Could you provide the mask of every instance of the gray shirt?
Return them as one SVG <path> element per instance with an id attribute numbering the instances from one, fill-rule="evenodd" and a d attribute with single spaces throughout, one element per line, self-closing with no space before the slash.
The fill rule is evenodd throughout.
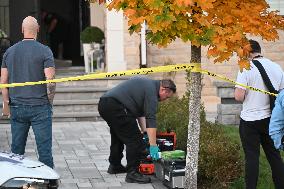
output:
<path id="1" fill-rule="evenodd" d="M 159 98 L 159 94 L 160 82 L 159 80 L 153 80 L 146 78 L 136 77 L 122 83 L 110 90 L 104 95 L 103 94 L 102 98 L 106 97 L 110 97 L 115 99 L 122 103 L 131 113 L 136 118 L 145 116 L 146 120 L 146 124 L 147 128 L 156 128 L 156 116 Z"/>
<path id="2" fill-rule="evenodd" d="M 3 56 L 2 68 L 8 68 L 8 76 L 9 78 L 8 83 L 16 83 L 29 82 L 42 81 L 46 80 L 44 72 L 44 68 L 55 67 L 53 55 L 50 48 L 34 40 L 25 40 L 17 43 L 8 49 Z M 15 87 L 9 88 L 9 97 L 12 103 L 16 104 L 29 105 L 41 105 L 49 103 L 47 95 L 47 91 L 46 84 L 38 85 L 19 87 Z"/>

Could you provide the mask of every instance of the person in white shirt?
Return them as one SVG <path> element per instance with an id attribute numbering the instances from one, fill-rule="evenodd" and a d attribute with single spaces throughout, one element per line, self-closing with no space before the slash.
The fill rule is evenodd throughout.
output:
<path id="1" fill-rule="evenodd" d="M 247 89 L 236 84 L 235 93 L 235 99 L 238 101 L 243 102 L 243 105 L 240 117 L 241 117 L 239 128 L 239 132 L 245 156 L 245 177 L 246 189 L 256 189 L 259 171 L 259 164 L 260 144 L 261 144 L 271 168 L 274 184 L 276 189 L 284 189 L 284 165 L 279 151 L 274 146 L 274 144 L 268 133 L 269 131 L 269 125 L 271 113 L 270 106 L 270 100 L 268 95 L 263 93 Z M 250 39 L 249 42 L 251 47 L 250 60 L 257 60 L 264 68 L 274 88 L 278 91 L 284 88 L 284 75 L 281 67 L 277 64 L 266 58 L 261 55 L 261 48 L 258 42 Z M 245 85 L 254 87 L 259 89 L 268 90 L 257 67 L 251 61 L 249 70 L 244 69 L 241 73 L 240 70 L 237 77 L 237 82 Z"/>

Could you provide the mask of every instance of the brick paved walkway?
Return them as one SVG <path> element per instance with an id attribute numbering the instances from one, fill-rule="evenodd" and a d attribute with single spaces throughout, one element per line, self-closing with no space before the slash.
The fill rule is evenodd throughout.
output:
<path id="1" fill-rule="evenodd" d="M 57 172 L 61 175 L 61 180 L 60 189 L 85 189 L 89 188 L 104 189 L 114 189 L 118 188 L 131 189 L 133 188 L 138 189 L 163 189 L 165 188 L 159 180 L 152 178 L 152 184 L 129 184 L 124 181 L 125 174 L 111 175 L 106 172 L 109 164 L 108 161 L 110 138 L 108 127 L 105 122 L 57 122 L 53 124 L 53 150 L 54 160 Z M 11 142 L 10 128 L 10 124 L 0 124 L 0 151 L 9 151 Z M 26 156 L 32 159 L 37 159 L 36 146 L 32 129 L 30 131 L 26 148 Z M 123 160 L 123 164 L 127 164 L 125 158 Z"/>

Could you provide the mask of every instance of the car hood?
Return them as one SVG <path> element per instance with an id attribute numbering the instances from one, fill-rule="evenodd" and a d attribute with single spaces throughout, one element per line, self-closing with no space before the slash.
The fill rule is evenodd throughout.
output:
<path id="1" fill-rule="evenodd" d="M 32 160 L 25 157 L 9 153 L 1 152 L 0 153 L 0 186 L 7 181 L 14 178 L 28 178 L 49 179 L 59 179 L 59 175 L 56 172 L 56 171 L 47 166 L 42 163 L 41 162 Z"/>

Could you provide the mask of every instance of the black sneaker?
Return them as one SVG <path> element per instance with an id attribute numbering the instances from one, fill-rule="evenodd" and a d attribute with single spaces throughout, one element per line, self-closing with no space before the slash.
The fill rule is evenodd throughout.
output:
<path id="1" fill-rule="evenodd" d="M 107 173 L 112 174 L 126 173 L 126 169 L 123 165 L 115 166 L 110 164 L 108 168 Z"/>
<path id="2" fill-rule="evenodd" d="M 128 173 L 127 174 L 125 180 L 128 183 L 135 183 L 144 184 L 149 183 L 151 182 L 151 178 L 148 177 L 134 170 Z"/>

